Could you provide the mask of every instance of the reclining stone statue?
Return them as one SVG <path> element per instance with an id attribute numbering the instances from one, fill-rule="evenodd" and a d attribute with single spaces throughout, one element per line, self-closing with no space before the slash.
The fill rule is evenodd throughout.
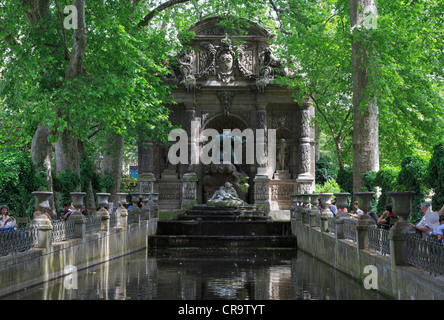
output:
<path id="1" fill-rule="evenodd" d="M 244 201 L 240 199 L 236 191 L 230 182 L 226 182 L 224 186 L 222 186 L 217 190 L 215 192 L 211 198 L 207 201 L 207 205 L 224 206 L 240 206 L 244 205 Z"/>

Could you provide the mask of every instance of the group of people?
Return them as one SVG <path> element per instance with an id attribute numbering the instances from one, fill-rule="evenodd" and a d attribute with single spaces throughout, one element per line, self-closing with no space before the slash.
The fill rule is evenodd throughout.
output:
<path id="1" fill-rule="evenodd" d="M 385 228 L 390 228 L 393 224 L 399 218 L 393 211 L 392 204 L 387 204 L 386 209 L 381 216 L 378 217 L 374 211 L 370 211 L 367 213 L 375 222 L 379 226 Z M 338 209 L 336 205 L 336 199 L 331 199 L 331 205 L 329 205 L 330 210 L 335 217 L 338 212 L 342 211 L 348 213 L 350 217 L 358 220 L 360 216 L 364 214 L 363 210 L 359 208 L 359 202 L 354 200 L 353 205 L 353 212 L 348 212 L 347 208 Z M 319 201 L 319 209 L 321 210 L 325 209 L 320 198 Z"/>
<path id="2" fill-rule="evenodd" d="M 420 221 L 416 224 L 410 223 L 411 226 L 420 237 L 425 238 L 433 237 L 439 242 L 444 244 L 444 206 L 437 212 L 432 211 L 430 202 L 423 202 L 421 205 L 421 211 L 424 215 Z M 388 229 L 400 218 L 394 213 L 392 204 L 387 204 L 384 213 L 378 217 L 374 211 L 370 211 L 367 213 L 376 223 L 380 227 Z M 353 218 L 357 219 L 365 213 L 359 207 L 359 201 L 353 202 L 354 213 L 348 213 L 346 208 L 342 209 L 346 212 Z M 336 206 L 336 198 L 331 201 L 330 209 L 335 216 L 338 212 L 338 208 Z M 321 201 L 320 203 L 320 209 L 323 208 Z"/>

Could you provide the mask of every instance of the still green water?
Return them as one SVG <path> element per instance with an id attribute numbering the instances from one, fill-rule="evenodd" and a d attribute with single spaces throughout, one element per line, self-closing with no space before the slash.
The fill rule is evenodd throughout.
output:
<path id="1" fill-rule="evenodd" d="M 1 298 L 12 300 L 169 300 L 341 300 L 362 300 L 385 299 L 385 297 L 372 290 L 366 290 L 363 285 L 301 251 L 281 249 L 237 252 L 229 252 L 225 250 L 212 251 L 168 250 L 154 253 L 142 251 L 84 270 L 79 270 L 74 277 L 68 276 Z"/>

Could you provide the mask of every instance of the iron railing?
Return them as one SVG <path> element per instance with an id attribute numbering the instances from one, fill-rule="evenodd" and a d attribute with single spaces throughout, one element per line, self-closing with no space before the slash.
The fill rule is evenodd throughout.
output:
<path id="1" fill-rule="evenodd" d="M 88 234 L 100 231 L 102 226 L 102 219 L 101 215 L 92 215 L 87 217 L 86 218 L 86 229 L 85 233 Z"/>
<path id="2" fill-rule="evenodd" d="M 423 239 L 416 235 L 407 235 L 407 259 L 408 263 L 416 267 L 432 273 L 439 274 L 444 274 L 444 245 L 433 238 L 429 238 Z"/>
<path id="3" fill-rule="evenodd" d="M 4 230 L 0 231 L 0 255 L 3 256 L 29 250 L 35 246 L 37 242 L 37 228 L 30 226 L 24 228 Z"/>
<path id="4" fill-rule="evenodd" d="M 368 231 L 368 233 L 369 247 L 382 255 L 389 255 L 390 253 L 390 246 L 389 229 L 382 228 L 375 225 L 371 226 L 369 226 Z"/>
<path id="5" fill-rule="evenodd" d="M 329 232 L 336 234 L 336 221 L 335 217 L 327 217 L 328 231 Z"/>
<path id="6" fill-rule="evenodd" d="M 356 242 L 358 242 L 357 241 L 356 220 L 352 219 L 344 219 L 343 224 L 344 238 L 351 241 Z"/>
<path id="7" fill-rule="evenodd" d="M 72 239 L 75 237 L 75 220 L 71 220 L 67 219 L 69 220 L 61 220 L 53 221 L 52 224 L 52 243 L 56 243 Z"/>

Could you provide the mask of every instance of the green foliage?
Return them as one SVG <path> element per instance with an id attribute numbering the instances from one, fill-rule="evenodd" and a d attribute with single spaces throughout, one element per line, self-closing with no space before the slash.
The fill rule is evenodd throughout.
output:
<path id="1" fill-rule="evenodd" d="M 428 164 L 426 160 L 418 156 L 408 156 L 402 161 L 401 165 L 401 169 L 398 176 L 396 184 L 405 186 L 406 191 L 414 191 L 415 193 L 412 199 L 412 204 L 411 213 L 409 217 L 409 220 L 414 223 L 418 222 L 422 218 L 422 214 L 420 210 L 421 204 L 424 200 L 427 194 L 427 189 L 425 185 L 425 182 Z"/>
<path id="2" fill-rule="evenodd" d="M 382 213 L 385 209 L 386 205 L 392 202 L 392 199 L 389 197 L 387 197 L 387 192 L 394 190 L 397 183 L 397 179 L 399 174 L 400 169 L 399 167 L 383 166 L 377 173 L 374 181 L 374 185 L 379 187 L 381 193 L 379 197 L 376 209 L 378 213 Z"/>
<path id="3" fill-rule="evenodd" d="M 12 214 L 16 216 L 32 216 L 34 209 L 34 198 L 31 193 L 46 185 L 46 181 L 44 172 L 37 172 L 28 153 L 19 150 L 7 149 L 0 153 L 0 204 L 7 204 Z"/>
<path id="4" fill-rule="evenodd" d="M 66 203 L 72 202 L 70 192 L 76 192 L 78 187 L 81 182 L 80 177 L 69 169 L 60 173 L 53 175 L 53 187 L 54 191 L 60 193 L 60 197 L 58 200 L 58 206 L 56 202 L 56 207 L 61 208 Z"/>
<path id="5" fill-rule="evenodd" d="M 111 193 L 113 189 L 114 185 L 114 180 L 111 173 L 107 172 L 106 171 L 100 181 L 100 192 L 107 193 Z"/>
<path id="6" fill-rule="evenodd" d="M 336 166 L 332 163 L 328 157 L 324 155 L 321 155 L 319 159 L 319 160 L 316 161 L 315 170 L 315 178 L 316 182 L 322 185 L 331 179 L 336 179 L 337 175 L 337 170 Z"/>
<path id="7" fill-rule="evenodd" d="M 341 189 L 339 185 L 336 181 L 335 179 L 331 178 L 330 179 L 326 181 L 323 185 L 317 184 L 316 183 L 315 189 L 315 193 L 337 193 L 341 192 Z"/>
<path id="8" fill-rule="evenodd" d="M 346 169 L 338 171 L 338 176 L 336 180 L 340 187 L 343 192 L 347 192 L 351 194 L 353 193 L 353 173 L 351 168 L 346 168 Z"/>
<path id="9" fill-rule="evenodd" d="M 428 187 L 432 188 L 435 193 L 432 198 L 432 207 L 436 209 L 440 209 L 444 203 L 444 143 L 441 142 L 435 145 L 433 150 L 433 154 L 429 162 L 426 175 L 426 183 Z"/>
<path id="10" fill-rule="evenodd" d="M 128 175 L 125 175 L 121 177 L 121 192 L 126 193 L 133 193 L 137 191 L 137 178 L 134 178 Z"/>

